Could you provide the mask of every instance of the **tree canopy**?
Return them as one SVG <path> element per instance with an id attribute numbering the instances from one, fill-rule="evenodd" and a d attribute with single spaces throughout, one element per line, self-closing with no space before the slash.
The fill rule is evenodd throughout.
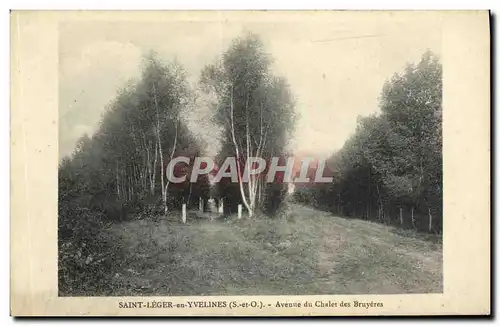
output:
<path id="1" fill-rule="evenodd" d="M 441 230 L 442 198 L 442 67 L 437 56 L 427 51 L 416 65 L 409 64 L 402 74 L 396 74 L 384 84 L 380 98 L 380 114 L 358 118 L 358 126 L 353 136 L 347 140 L 343 148 L 330 159 L 330 165 L 334 166 L 336 177 L 332 185 L 318 185 L 312 189 L 307 189 L 297 195 L 301 199 L 333 210 L 343 214 L 377 220 L 388 223 L 396 223 L 437 232 Z"/>
<path id="2" fill-rule="evenodd" d="M 250 33 L 233 41 L 229 48 L 223 55 L 221 60 L 205 67 L 202 73 L 201 84 L 205 92 L 214 93 L 216 98 L 215 104 L 216 120 L 223 127 L 222 148 L 218 156 L 221 163 L 228 157 L 235 157 L 239 176 L 238 185 L 221 183 L 221 191 L 224 196 L 243 202 L 251 217 L 256 209 L 261 209 L 267 200 L 276 201 L 273 210 L 277 209 L 282 199 L 278 199 L 284 185 L 278 185 L 278 192 L 272 191 L 272 185 L 264 182 L 264 175 L 252 177 L 246 182 L 242 181 L 243 167 L 251 157 L 259 157 L 269 162 L 272 156 L 285 156 L 287 143 L 292 135 L 295 119 L 293 98 L 289 87 L 284 78 L 276 76 L 272 73 L 270 66 L 273 59 L 265 51 L 261 40 L 255 35 Z"/>

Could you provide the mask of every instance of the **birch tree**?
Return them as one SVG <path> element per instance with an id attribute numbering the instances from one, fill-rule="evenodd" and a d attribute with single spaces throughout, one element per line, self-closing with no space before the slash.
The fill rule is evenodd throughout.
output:
<path id="1" fill-rule="evenodd" d="M 217 99 L 214 107 L 216 119 L 223 129 L 222 149 L 225 157 L 231 156 L 236 158 L 236 166 L 238 178 L 238 193 L 251 218 L 259 207 L 262 201 L 259 195 L 266 185 L 262 180 L 264 175 L 251 175 L 244 171 L 245 164 L 250 167 L 256 158 L 269 159 L 273 153 L 277 156 L 283 154 L 288 140 L 293 129 L 294 115 L 294 107 L 290 90 L 284 79 L 276 76 L 271 72 L 271 58 L 265 51 L 261 41 L 255 34 L 247 34 L 233 41 L 229 48 L 216 63 L 209 65 L 202 71 L 201 84 L 205 91 L 214 93 Z"/>
<path id="2" fill-rule="evenodd" d="M 165 212 L 169 209 L 169 197 L 175 197 L 170 202 L 178 202 L 183 195 L 182 190 L 176 189 L 172 195 L 172 187 L 166 179 L 165 167 L 179 151 L 199 152 L 199 143 L 189 130 L 182 116 L 183 110 L 187 110 L 191 95 L 182 68 L 175 62 L 163 62 L 152 54 L 144 58 L 142 74 L 139 80 L 130 82 L 118 92 L 116 98 L 112 100 L 103 115 L 100 125 L 92 136 L 83 136 L 72 156 L 67 158 L 64 164 L 59 169 L 77 172 L 67 173 L 61 170 L 61 174 L 72 176 L 60 180 L 71 187 L 61 187 L 74 194 L 74 198 L 85 198 L 85 202 L 78 199 L 79 205 L 105 211 L 105 207 L 112 206 L 107 215 L 116 215 L 112 210 L 132 206 L 138 209 L 160 202 Z M 200 193 L 196 184 L 192 186 L 192 193 Z"/>

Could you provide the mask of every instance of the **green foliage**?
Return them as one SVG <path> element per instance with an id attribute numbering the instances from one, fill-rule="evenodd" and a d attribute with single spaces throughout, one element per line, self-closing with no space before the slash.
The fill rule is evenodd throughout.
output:
<path id="1" fill-rule="evenodd" d="M 270 67 L 272 59 L 265 50 L 261 41 L 258 36 L 250 33 L 234 40 L 219 62 L 207 66 L 203 69 L 200 83 L 203 90 L 207 93 L 214 94 L 216 99 L 214 106 L 217 122 L 223 128 L 222 147 L 218 157 L 219 163 L 223 162 L 227 157 L 237 157 L 243 167 L 248 157 L 260 157 L 268 161 L 274 156 L 286 156 L 285 148 L 293 132 L 295 123 L 294 103 L 290 89 L 284 78 L 273 75 Z M 264 183 L 257 185 L 257 192 L 262 194 L 255 201 L 255 208 L 273 214 L 277 211 L 283 199 L 282 192 L 274 186 Z M 230 199 L 228 208 L 234 208 L 237 204 L 243 202 L 239 187 L 222 183 L 219 190 L 222 196 Z"/>
<path id="2" fill-rule="evenodd" d="M 63 159 L 59 167 L 59 244 L 60 292 L 69 294 L 82 293 L 94 286 L 99 286 L 101 279 L 105 279 L 113 263 L 109 263 L 119 254 L 119 250 L 100 238 L 101 231 L 110 222 L 120 222 L 144 216 L 148 212 L 158 214 L 157 208 L 163 193 L 161 178 L 165 178 L 161 171 L 175 154 L 195 156 L 201 152 L 198 143 L 181 118 L 181 114 L 188 106 L 191 96 L 184 71 L 177 63 L 162 63 L 153 53 L 144 58 L 144 68 L 140 80 L 120 90 L 103 115 L 100 125 L 92 137 L 85 135 L 80 138 L 71 156 Z M 179 206 L 191 192 L 199 196 L 208 191 L 205 178 L 195 185 L 183 184 L 171 188 L 166 201 L 174 206 Z"/>
<path id="3" fill-rule="evenodd" d="M 336 168 L 337 175 L 332 185 L 318 185 L 312 189 L 302 190 L 295 195 L 297 200 L 330 209 L 339 214 L 377 220 L 384 223 L 390 223 L 435 232 L 441 232 L 442 201 L 442 68 L 437 57 L 428 51 L 417 65 L 408 65 L 403 74 L 396 74 L 384 85 L 380 99 L 381 114 L 372 116 L 359 118 L 356 132 L 330 160 Z"/>

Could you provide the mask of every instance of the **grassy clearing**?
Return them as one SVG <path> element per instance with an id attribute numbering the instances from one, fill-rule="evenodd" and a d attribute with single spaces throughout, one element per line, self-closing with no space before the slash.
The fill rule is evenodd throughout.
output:
<path id="1" fill-rule="evenodd" d="M 425 293 L 442 291 L 442 248 L 439 242 L 420 239 L 412 234 L 402 234 L 389 227 L 365 221 L 344 219 L 303 206 L 294 205 L 288 221 L 264 218 L 235 220 L 197 220 L 189 217 L 186 225 L 181 224 L 174 219 L 153 221 L 149 220 L 132 221 L 114 225 L 104 232 L 121 248 L 110 282 L 113 290 L 108 295 L 247 295 L 257 294 L 264 295 L 378 293 Z"/>

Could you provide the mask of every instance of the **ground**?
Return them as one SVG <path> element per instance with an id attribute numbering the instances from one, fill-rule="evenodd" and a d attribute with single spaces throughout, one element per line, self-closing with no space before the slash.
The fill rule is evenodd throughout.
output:
<path id="1" fill-rule="evenodd" d="M 440 241 L 433 239 L 424 239 L 418 234 L 366 221 L 342 218 L 307 207 L 293 204 L 288 220 L 263 218 L 218 220 L 196 219 L 192 213 L 188 217 L 187 224 L 182 224 L 175 219 L 153 221 L 148 219 L 136 220 L 114 225 L 103 232 L 123 251 L 111 278 L 113 295 L 259 295 L 338 294 L 381 294 L 442 292 L 442 247 Z"/>

